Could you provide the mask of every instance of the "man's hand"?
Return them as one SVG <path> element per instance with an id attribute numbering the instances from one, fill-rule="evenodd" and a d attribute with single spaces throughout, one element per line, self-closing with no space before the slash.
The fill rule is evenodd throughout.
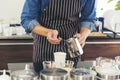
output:
<path id="1" fill-rule="evenodd" d="M 52 44 L 59 44 L 61 40 L 61 39 L 57 37 L 58 35 L 58 31 L 57 30 L 53 30 L 49 32 L 48 31 L 47 38 L 48 42 L 50 42 Z"/>
<path id="2" fill-rule="evenodd" d="M 57 38 L 58 34 L 58 31 L 57 30 L 49 29 L 41 25 L 37 25 L 37 27 L 36 25 L 34 29 L 33 27 L 32 33 L 33 33 L 43 36 L 47 37 L 48 42 L 50 42 L 52 44 L 59 44 L 61 40 L 60 38 Z"/>
<path id="3" fill-rule="evenodd" d="M 83 48 L 85 44 L 86 38 L 85 36 L 79 33 L 78 33 L 73 36 L 77 38 L 79 42 L 82 47 Z"/>
<path id="4" fill-rule="evenodd" d="M 74 37 L 76 37 L 78 39 L 81 46 L 84 47 L 85 43 L 86 40 L 91 31 L 87 28 L 86 27 L 82 27 L 84 28 L 81 28 L 80 33 L 75 34 Z"/>

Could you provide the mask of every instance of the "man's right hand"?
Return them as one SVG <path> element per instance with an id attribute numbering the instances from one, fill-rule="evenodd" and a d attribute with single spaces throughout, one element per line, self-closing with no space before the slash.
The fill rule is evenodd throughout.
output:
<path id="1" fill-rule="evenodd" d="M 59 44 L 61 40 L 61 39 L 57 37 L 58 35 L 58 31 L 57 30 L 49 29 L 41 25 L 38 25 L 34 27 L 32 31 L 32 33 L 33 33 L 43 36 L 47 37 L 48 42 L 50 42 L 52 44 Z"/>
<path id="2" fill-rule="evenodd" d="M 56 30 L 51 30 L 51 31 L 47 33 L 47 38 L 48 42 L 50 42 L 52 44 L 59 44 L 61 40 L 62 39 L 58 38 L 58 31 Z"/>

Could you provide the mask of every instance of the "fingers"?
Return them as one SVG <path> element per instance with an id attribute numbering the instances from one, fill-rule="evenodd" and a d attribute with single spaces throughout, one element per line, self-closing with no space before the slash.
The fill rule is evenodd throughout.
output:
<path id="1" fill-rule="evenodd" d="M 77 38 L 81 46 L 84 47 L 86 39 L 84 35 L 82 35 L 79 33 L 78 33 L 73 36 L 76 38 Z"/>
<path id="2" fill-rule="evenodd" d="M 83 39 L 81 35 L 82 34 L 77 34 L 73 36 L 79 40 L 79 42 L 82 42 L 82 38 Z"/>
<path id="3" fill-rule="evenodd" d="M 62 39 L 51 39 L 47 38 L 48 42 L 50 42 L 52 44 L 60 44 L 61 40 Z"/>
<path id="4" fill-rule="evenodd" d="M 47 36 L 47 40 L 48 38 L 51 39 L 56 39 L 58 34 L 58 31 L 56 30 L 52 30 L 54 31 L 48 32 Z"/>
<path id="5" fill-rule="evenodd" d="M 61 38 L 57 38 L 58 34 L 58 31 L 56 30 L 54 30 L 52 31 L 47 34 L 47 38 L 48 42 L 50 42 L 52 44 L 59 44 L 61 40 Z"/>
<path id="6" fill-rule="evenodd" d="M 81 43 L 82 49 L 85 45 L 85 43 L 84 41 L 82 45 Z"/>

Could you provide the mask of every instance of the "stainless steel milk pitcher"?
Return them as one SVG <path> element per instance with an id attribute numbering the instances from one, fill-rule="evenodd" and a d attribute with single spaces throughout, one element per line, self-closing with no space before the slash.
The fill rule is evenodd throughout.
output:
<path id="1" fill-rule="evenodd" d="M 68 52 L 71 58 L 74 58 L 79 56 L 83 54 L 83 50 L 78 40 L 79 39 L 72 37 L 74 38 L 70 38 L 66 40 L 66 43 L 68 48 Z"/>

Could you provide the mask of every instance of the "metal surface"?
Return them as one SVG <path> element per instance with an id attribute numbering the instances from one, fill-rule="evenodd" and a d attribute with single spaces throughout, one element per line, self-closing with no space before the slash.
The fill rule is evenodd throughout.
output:
<path id="1" fill-rule="evenodd" d="M 103 68 L 99 69 L 100 68 L 96 69 L 98 68 L 95 69 L 97 73 L 97 76 L 102 79 L 105 80 L 120 80 L 120 75 L 119 70 L 114 69 L 116 70 L 112 69 L 114 68 L 108 68 L 110 67 L 107 68 L 103 69 L 105 68 L 101 69 Z"/>
<path id="2" fill-rule="evenodd" d="M 87 41 L 86 44 L 120 44 L 120 42 L 91 42 Z"/>
<path id="3" fill-rule="evenodd" d="M 20 70 L 14 71 L 11 73 L 11 79 L 14 80 L 33 80 L 35 76 L 35 72 L 31 69 L 30 70 L 30 65 L 26 64 L 25 67 L 25 69 L 24 70 Z"/>
<path id="4" fill-rule="evenodd" d="M 101 74 L 99 72 L 97 76 L 104 80 L 120 80 L 120 75 L 113 75 Z"/>
<path id="5" fill-rule="evenodd" d="M 71 78 L 73 80 L 95 80 L 96 72 L 93 71 L 88 69 L 82 68 L 79 68 L 75 69 L 70 72 Z"/>
<path id="6" fill-rule="evenodd" d="M 96 63 L 97 65 L 95 67 L 95 71 L 97 72 L 97 76 L 105 80 L 120 80 L 120 71 L 117 67 L 117 65 L 115 61 L 116 60 L 114 60 L 110 58 L 103 57 L 100 57 L 96 58 Z"/>
<path id="7" fill-rule="evenodd" d="M 77 57 L 82 55 L 83 54 L 83 50 L 77 38 L 70 38 L 66 40 L 67 48 L 68 46 L 68 51 L 70 55 L 71 58 Z"/>
<path id="8" fill-rule="evenodd" d="M 40 74 L 41 80 L 67 80 L 68 76 L 68 72 L 65 70 L 57 68 L 54 68 L 50 69 L 45 69 L 40 72 Z"/>
<path id="9" fill-rule="evenodd" d="M 120 44 L 120 42 L 88 42 L 87 40 L 86 44 Z M 0 43 L 0 45 L 33 45 L 33 43 Z"/>
<path id="10" fill-rule="evenodd" d="M 4 45 L 3 46 L 7 45 L 11 46 L 12 45 L 33 45 L 33 43 L 0 43 L 0 45 Z"/>

